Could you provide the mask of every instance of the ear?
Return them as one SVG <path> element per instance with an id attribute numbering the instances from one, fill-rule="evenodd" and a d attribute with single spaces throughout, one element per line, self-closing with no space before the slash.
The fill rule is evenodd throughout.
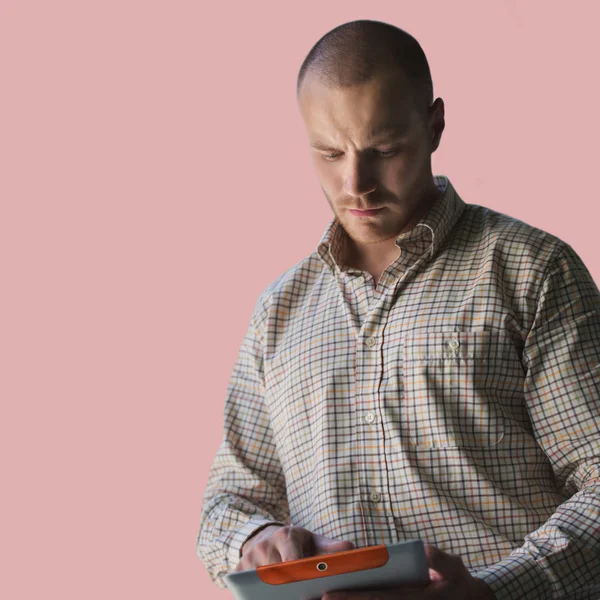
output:
<path id="1" fill-rule="evenodd" d="M 438 147 L 440 143 L 442 134 L 445 127 L 445 106 L 443 101 L 441 98 L 437 98 L 430 106 L 428 110 L 428 123 L 429 133 L 431 137 L 431 152 L 433 153 Z"/>

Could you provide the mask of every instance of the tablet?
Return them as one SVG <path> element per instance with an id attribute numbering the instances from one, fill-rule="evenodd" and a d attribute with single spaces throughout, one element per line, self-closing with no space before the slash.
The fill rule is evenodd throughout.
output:
<path id="1" fill-rule="evenodd" d="M 253 569 L 228 573 L 224 577 L 226 585 L 233 592 L 235 600 L 321 600 L 322 595 L 329 591 L 342 590 L 373 590 L 405 585 L 419 587 L 429 584 L 429 568 L 422 540 L 408 540 L 391 544 L 383 544 L 334 553 L 320 555 L 262 566 Z"/>

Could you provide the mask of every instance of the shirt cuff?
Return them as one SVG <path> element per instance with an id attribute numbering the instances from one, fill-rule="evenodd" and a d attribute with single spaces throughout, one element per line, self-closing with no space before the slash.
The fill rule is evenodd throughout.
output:
<path id="1" fill-rule="evenodd" d="M 476 572 L 472 573 L 473 577 L 483 580 L 495 594 L 496 600 L 514 600 L 518 599 L 537 600 L 546 600 L 552 597 L 552 585 L 542 567 L 530 556 L 520 553 L 514 553 L 501 561 Z"/>
<path id="2" fill-rule="evenodd" d="M 266 518 L 257 516 L 249 519 L 243 526 L 236 530 L 231 539 L 228 550 L 228 561 L 232 569 L 236 567 L 241 558 L 241 549 L 246 540 L 254 533 L 267 526 L 273 524 L 283 526 L 286 524 L 284 523 L 275 521 L 266 519 Z"/>

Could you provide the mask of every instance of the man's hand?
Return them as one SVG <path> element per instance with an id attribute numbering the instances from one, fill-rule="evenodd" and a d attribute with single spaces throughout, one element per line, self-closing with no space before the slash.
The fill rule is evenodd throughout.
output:
<path id="1" fill-rule="evenodd" d="M 323 596 L 321 600 L 456 600 L 495 600 L 495 595 L 483 581 L 473 577 L 469 573 L 462 560 L 459 556 L 448 554 L 429 544 L 424 544 L 429 566 L 430 584 L 416 591 L 415 586 L 395 588 L 386 590 L 335 592 L 329 592 Z"/>
<path id="2" fill-rule="evenodd" d="M 332 539 L 313 533 L 301 527 L 289 526 L 269 525 L 248 539 L 242 546 L 242 558 L 236 567 L 234 571 L 239 571 L 257 568 L 259 566 L 294 560 L 311 556 L 351 550 L 355 547 L 352 542 Z"/>

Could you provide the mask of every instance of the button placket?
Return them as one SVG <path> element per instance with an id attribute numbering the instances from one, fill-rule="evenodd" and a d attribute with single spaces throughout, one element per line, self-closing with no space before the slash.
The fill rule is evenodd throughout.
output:
<path id="1" fill-rule="evenodd" d="M 376 415 L 374 411 L 370 410 L 366 410 L 362 415 L 363 422 L 368 426 L 359 433 L 359 437 L 365 441 L 367 446 L 370 446 L 375 440 L 376 433 L 372 426 L 376 421 Z M 374 349 L 377 345 L 377 336 L 368 336 L 364 338 L 364 345 L 369 349 Z M 368 492 L 368 501 L 372 503 L 379 503 L 382 499 L 381 493 L 374 491 Z M 360 479 L 366 484 L 367 491 L 370 485 L 366 482 L 370 480 L 371 486 L 373 483 L 372 474 L 361 473 Z M 369 397 L 369 404 L 371 404 L 371 398 Z M 364 518 L 368 518 L 366 514 Z M 364 527 L 367 527 L 366 522 Z"/>

